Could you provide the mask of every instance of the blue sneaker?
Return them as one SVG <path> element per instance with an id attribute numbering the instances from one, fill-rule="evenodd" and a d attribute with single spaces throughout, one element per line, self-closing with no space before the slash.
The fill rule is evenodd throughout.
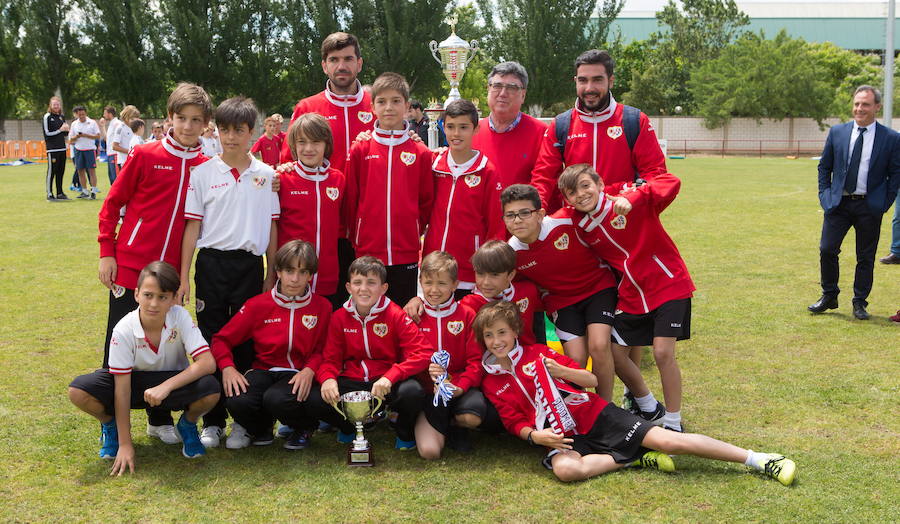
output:
<path id="1" fill-rule="evenodd" d="M 100 458 L 110 460 L 115 459 L 119 446 L 117 428 L 115 418 L 106 423 L 101 423 L 101 433 L 100 442 L 101 446 L 98 454 Z"/>
<path id="2" fill-rule="evenodd" d="M 398 436 L 395 441 L 395 448 L 402 451 L 408 451 L 412 450 L 416 448 L 416 444 L 415 440 L 407 441 L 401 440 Z"/>
<path id="3" fill-rule="evenodd" d="M 201 443 L 199 434 L 197 428 L 196 423 L 190 423 L 186 419 L 183 413 L 176 424 L 176 429 L 181 437 L 183 444 L 182 454 L 187 458 L 196 458 L 206 454 L 204 445 Z"/>
<path id="4" fill-rule="evenodd" d="M 337 442 L 347 444 L 352 442 L 355 438 L 355 433 L 345 433 L 339 430 L 337 432 Z"/>
<path id="5" fill-rule="evenodd" d="M 310 445 L 310 432 L 306 431 L 295 431 L 284 443 L 283 447 L 288 450 L 298 450 L 307 449 Z"/>

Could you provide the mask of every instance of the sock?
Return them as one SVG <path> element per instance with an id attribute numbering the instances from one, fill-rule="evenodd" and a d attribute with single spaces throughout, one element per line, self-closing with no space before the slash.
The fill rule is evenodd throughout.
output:
<path id="1" fill-rule="evenodd" d="M 627 396 L 628 395 L 630 391 L 628 387 L 626 386 L 624 386 L 623 391 L 623 396 Z"/>
<path id="2" fill-rule="evenodd" d="M 656 407 L 657 401 L 654 396 L 652 392 L 643 397 L 635 397 L 635 400 L 639 408 L 642 412 L 650 412 L 654 411 Z"/>
<path id="3" fill-rule="evenodd" d="M 762 471 L 766 462 L 768 461 L 768 455 L 763 453 L 757 453 L 752 450 L 748 449 L 748 457 L 744 463 L 745 465 L 760 471 Z"/>
<path id="4" fill-rule="evenodd" d="M 676 429 L 681 429 L 681 418 L 680 411 L 674 412 L 666 411 L 665 415 L 663 418 L 663 425 L 672 427 Z"/>

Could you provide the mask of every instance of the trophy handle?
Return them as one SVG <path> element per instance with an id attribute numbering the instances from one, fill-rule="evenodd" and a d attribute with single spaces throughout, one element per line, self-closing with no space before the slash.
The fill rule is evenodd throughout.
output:
<path id="1" fill-rule="evenodd" d="M 467 59 L 465 64 L 466 68 L 472 60 L 473 60 L 479 49 L 477 40 L 472 40 L 470 43 L 470 47 Z"/>
<path id="2" fill-rule="evenodd" d="M 381 399 L 377 397 L 373 397 L 375 401 L 376 401 L 375 406 L 371 411 L 369 415 L 370 417 L 377 413 L 382 404 L 382 399 Z"/>
<path id="3" fill-rule="evenodd" d="M 347 417 L 345 413 L 338 407 L 339 403 L 340 402 L 336 402 L 332 404 L 331 404 L 334 409 L 340 414 L 341 414 L 344 419 L 347 420 Z"/>
<path id="4" fill-rule="evenodd" d="M 431 51 L 433 57 L 437 62 L 443 66 L 440 58 L 437 53 L 438 49 L 438 43 L 434 40 L 433 40 L 429 43 L 429 47 Z"/>

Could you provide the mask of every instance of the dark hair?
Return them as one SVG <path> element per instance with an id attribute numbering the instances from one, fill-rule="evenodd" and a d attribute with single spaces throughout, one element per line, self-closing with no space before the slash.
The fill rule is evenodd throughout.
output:
<path id="1" fill-rule="evenodd" d="M 307 270 L 312 274 L 316 273 L 318 269 L 318 258 L 314 247 L 308 242 L 300 240 L 292 240 L 287 242 L 279 248 L 275 255 L 274 267 L 275 271 L 283 271 L 292 267 L 294 260 L 299 259 L 298 267 Z"/>
<path id="2" fill-rule="evenodd" d="M 373 99 L 383 92 L 389 90 L 397 91 L 407 102 L 409 99 L 409 86 L 405 78 L 401 74 L 390 72 L 386 72 L 378 76 L 372 86 L 372 97 Z"/>
<path id="3" fill-rule="evenodd" d="M 505 188 L 501 194 L 501 203 L 504 207 L 508 204 L 515 201 L 528 201 L 534 205 L 536 210 L 542 208 L 540 196 L 537 189 L 533 186 L 525 184 L 514 184 Z"/>
<path id="4" fill-rule="evenodd" d="M 508 243 L 498 240 L 490 240 L 481 246 L 470 258 L 473 268 L 476 273 L 509 273 L 515 270 L 516 266 L 516 255 L 515 251 Z"/>
<path id="5" fill-rule="evenodd" d="M 499 321 L 504 321 L 518 336 L 521 332 L 522 328 L 522 322 L 519 309 L 514 303 L 501 300 L 489 303 L 481 308 L 478 312 L 474 320 L 472 327 L 478 342 L 484 347 L 484 330 L 489 326 Z"/>
<path id="6" fill-rule="evenodd" d="M 600 64 L 604 66 L 607 76 L 613 76 L 614 72 L 615 61 L 613 59 L 606 50 L 591 49 L 580 54 L 574 62 L 576 75 L 579 67 L 585 64 Z"/>
<path id="7" fill-rule="evenodd" d="M 411 99 L 410 102 L 410 108 L 413 109 L 424 110 L 424 108 L 421 102 L 416 99 Z"/>
<path id="8" fill-rule="evenodd" d="M 354 274 L 365 276 L 373 274 L 379 278 L 382 283 L 386 283 L 387 273 L 385 266 L 378 258 L 366 255 L 358 258 L 351 263 L 348 269 L 348 279 L 351 279 Z"/>
<path id="9" fill-rule="evenodd" d="M 187 106 L 194 105 L 200 109 L 206 122 L 210 120 L 213 110 L 213 104 L 207 92 L 201 87 L 195 84 L 186 82 L 182 82 L 177 85 L 170 95 L 167 101 L 167 112 L 169 116 L 179 113 Z"/>
<path id="10" fill-rule="evenodd" d="M 458 280 L 458 264 L 456 259 L 449 253 L 442 251 L 434 251 L 423 257 L 420 266 L 420 278 L 427 274 L 436 274 L 442 271 L 446 271 L 454 282 Z"/>
<path id="11" fill-rule="evenodd" d="M 869 85 L 861 85 L 856 88 L 853 94 L 854 98 L 858 93 L 867 91 L 873 93 L 874 97 L 874 102 L 877 104 L 881 104 L 882 100 L 882 95 L 879 89 L 873 86 Z"/>
<path id="12" fill-rule="evenodd" d="M 215 109 L 215 121 L 217 126 L 222 129 L 237 129 L 242 124 L 247 124 L 248 129 L 252 131 L 259 116 L 258 110 L 252 99 L 242 96 L 235 96 L 224 101 Z"/>
<path id="13" fill-rule="evenodd" d="M 138 277 L 136 289 L 140 289 L 143 282 L 147 277 L 152 277 L 156 279 L 161 291 L 174 293 L 178 291 L 181 283 L 179 274 L 172 265 L 163 261 L 154 261 L 143 268 Z"/>
<path id="14" fill-rule="evenodd" d="M 359 44 L 357 38 L 351 34 L 343 32 L 336 32 L 327 36 L 323 41 L 321 47 L 321 51 L 322 61 L 326 60 L 328 55 L 332 52 L 340 50 L 352 45 L 357 58 L 361 57 Z"/>
<path id="15" fill-rule="evenodd" d="M 477 108 L 471 101 L 463 99 L 457 99 L 448 104 L 445 110 L 444 118 L 445 122 L 448 117 L 453 117 L 468 116 L 474 126 L 477 126 L 479 121 L 479 116 Z"/>
<path id="16" fill-rule="evenodd" d="M 582 174 L 588 174 L 592 180 L 596 183 L 600 181 L 600 177 L 590 164 L 583 163 L 568 166 L 560 175 L 557 184 L 564 197 L 567 193 L 576 189 L 578 180 Z"/>
<path id="17" fill-rule="evenodd" d="M 80 111 L 86 111 L 86 107 L 82 105 L 77 105 L 72 109 L 73 113 L 76 113 Z"/>
<path id="18" fill-rule="evenodd" d="M 527 89 L 528 85 L 528 75 L 526 70 L 520 63 L 513 61 L 506 61 L 498 64 L 494 66 L 488 75 L 488 83 L 495 76 L 515 75 L 519 79 L 522 84 L 522 87 Z"/>
<path id="19" fill-rule="evenodd" d="M 289 149 L 295 159 L 297 159 L 296 143 L 301 135 L 314 142 L 319 141 L 324 142 L 326 146 L 324 155 L 326 159 L 330 157 L 333 151 L 333 138 L 331 128 L 326 118 L 318 113 L 305 113 L 301 115 L 291 124 L 286 138 L 288 142 Z"/>
<path id="20" fill-rule="evenodd" d="M 108 105 L 104 107 L 104 113 L 109 113 L 115 116 L 118 115 L 118 112 L 114 106 Z"/>

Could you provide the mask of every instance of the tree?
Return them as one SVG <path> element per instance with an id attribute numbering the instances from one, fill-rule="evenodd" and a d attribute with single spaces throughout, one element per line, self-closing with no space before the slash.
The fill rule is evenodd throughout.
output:
<path id="1" fill-rule="evenodd" d="M 723 125 L 733 117 L 752 117 L 758 120 L 765 118 L 780 120 L 787 117 L 811 117 L 820 122 L 829 116 L 835 89 L 830 85 L 825 69 L 815 58 L 814 51 L 801 39 L 791 39 L 783 29 L 774 39 L 766 40 L 763 34 L 746 34 L 722 51 L 719 57 L 702 65 L 694 71 L 688 86 L 697 105 L 697 113 L 703 117 L 706 125 L 711 128 Z"/>
<path id="2" fill-rule="evenodd" d="M 514 60 L 520 62 L 528 71 L 530 79 L 526 105 L 537 104 L 547 107 L 554 103 L 573 98 L 572 63 L 581 52 L 605 44 L 609 24 L 615 19 L 624 4 L 624 0 L 592 0 L 588 1 L 564 0 L 549 2 L 534 0 L 478 0 L 478 5 L 487 25 L 494 28 L 486 42 L 489 54 L 499 60 Z M 595 22 L 591 20 L 592 13 L 599 13 Z"/>
<path id="3" fill-rule="evenodd" d="M 0 140 L 5 139 L 5 130 L 4 121 L 15 109 L 18 92 L 17 83 L 23 63 L 23 57 L 20 47 L 18 29 L 21 23 L 21 17 L 17 5 L 10 0 L 1 0 L 0 5 L 0 16 L 5 21 L 0 26 Z"/>

